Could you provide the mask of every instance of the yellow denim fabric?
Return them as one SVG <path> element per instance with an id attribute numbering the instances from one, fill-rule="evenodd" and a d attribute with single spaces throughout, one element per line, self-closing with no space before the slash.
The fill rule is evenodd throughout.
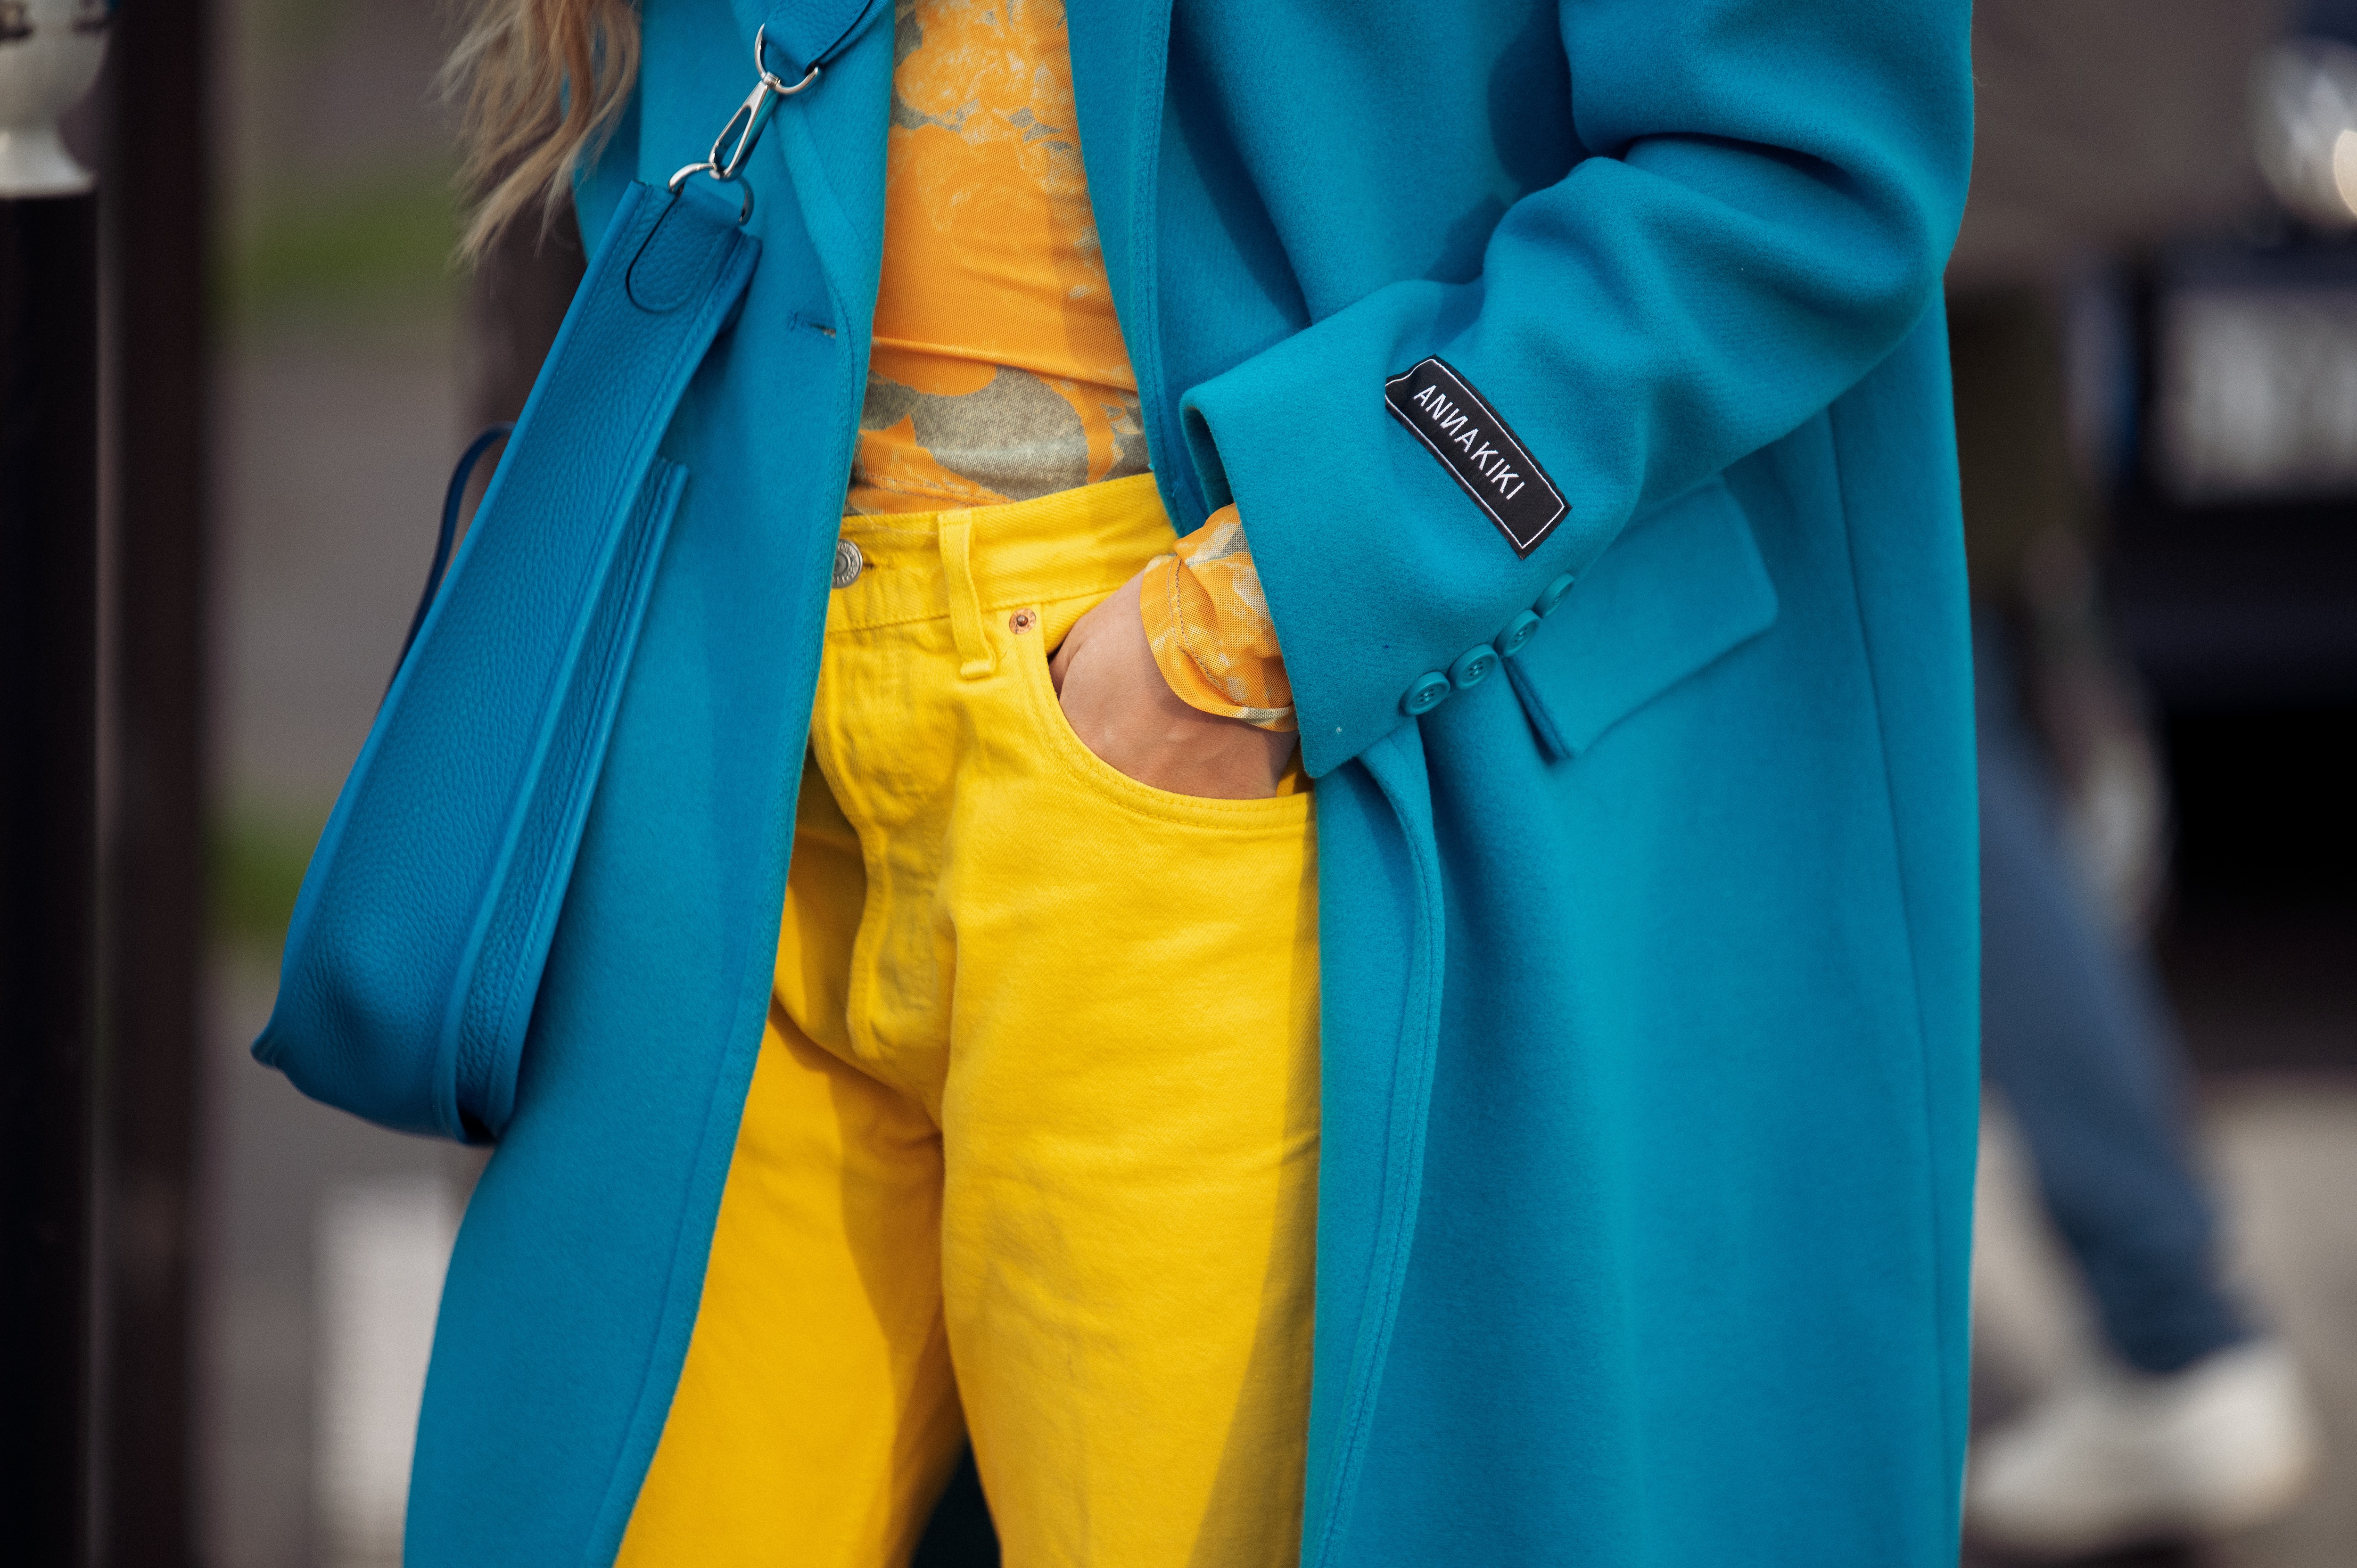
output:
<path id="1" fill-rule="evenodd" d="M 1092 755 L 1063 722 L 1046 657 L 1079 616 L 1173 542 L 1149 476 L 1010 506 L 845 520 L 867 564 L 832 603 L 768 1026 L 722 1205 L 694 1341 L 619 1559 L 627 1566 L 735 1564 L 857 1568 L 904 1563 L 968 1430 L 1010 1568 L 1275 1568 L 1297 1561 L 1309 1369 L 1318 1103 L 1313 794 L 1211 801 L 1134 782 Z"/>
<path id="2" fill-rule="evenodd" d="M 1289 733 L 1297 729 L 1290 683 L 1251 551 L 1234 505 L 1213 511 L 1201 528 L 1150 564 L 1141 587 L 1141 618 L 1157 664 L 1175 693 L 1198 709 L 1243 720 L 1260 728 Z"/>

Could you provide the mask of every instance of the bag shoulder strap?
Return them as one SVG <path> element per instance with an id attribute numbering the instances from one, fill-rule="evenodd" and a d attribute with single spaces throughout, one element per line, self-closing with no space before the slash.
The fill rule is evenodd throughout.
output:
<path id="1" fill-rule="evenodd" d="M 803 80 L 810 70 L 821 67 L 854 42 L 869 23 L 894 11 L 889 0 L 733 0 L 733 10 L 747 35 L 766 40 L 757 62 L 759 70 L 773 73 L 789 84 Z"/>

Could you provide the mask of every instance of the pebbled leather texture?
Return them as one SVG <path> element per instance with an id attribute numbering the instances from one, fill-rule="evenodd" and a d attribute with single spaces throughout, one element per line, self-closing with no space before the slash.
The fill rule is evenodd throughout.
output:
<path id="1" fill-rule="evenodd" d="M 644 611 L 688 476 L 656 452 L 687 383 L 735 313 L 759 258 L 759 243 L 737 230 L 731 208 L 692 190 L 680 196 L 632 186 L 590 266 L 476 520 L 383 703 L 308 868 L 288 937 L 276 1009 L 253 1051 L 311 1096 L 395 1129 L 481 1141 L 496 1137 L 511 1114 L 522 1043 Z"/>

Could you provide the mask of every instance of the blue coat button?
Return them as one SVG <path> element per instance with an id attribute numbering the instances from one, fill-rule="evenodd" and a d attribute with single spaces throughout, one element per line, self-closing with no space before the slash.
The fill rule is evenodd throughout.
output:
<path id="1" fill-rule="evenodd" d="M 1501 657 L 1512 657 L 1519 652 L 1539 628 L 1541 619 L 1537 614 L 1527 610 L 1518 614 L 1496 640 L 1495 647 Z"/>
<path id="2" fill-rule="evenodd" d="M 1403 711 L 1410 716 L 1416 716 L 1431 711 L 1449 695 L 1451 689 L 1449 677 L 1443 672 L 1432 671 L 1418 677 L 1409 689 L 1403 701 Z"/>
<path id="3" fill-rule="evenodd" d="M 1541 617 L 1551 615 L 1576 581 L 1573 574 L 1566 573 L 1546 585 L 1534 606 L 1534 612 Z"/>
<path id="4" fill-rule="evenodd" d="M 1477 684 L 1493 670 L 1497 661 L 1497 651 L 1486 642 L 1466 651 L 1452 663 L 1448 671 L 1448 679 L 1455 689 L 1463 690 Z"/>

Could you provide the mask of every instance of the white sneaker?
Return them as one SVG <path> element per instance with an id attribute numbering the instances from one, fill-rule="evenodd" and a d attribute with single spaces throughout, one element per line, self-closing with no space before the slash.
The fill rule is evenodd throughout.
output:
<path id="1" fill-rule="evenodd" d="M 2320 1455 L 2318 1423 L 2295 1362 L 2280 1343 L 2263 1338 L 2215 1353 L 2176 1373 L 2158 1377 L 2112 1366 L 2091 1369 L 1975 1444 L 1966 1484 L 1965 1520 L 1975 1535 L 1993 1546 L 2029 1556 L 2071 1556 L 2137 1543 L 2223 1533 L 2263 1522 L 2287 1509 L 2309 1484 Z"/>

